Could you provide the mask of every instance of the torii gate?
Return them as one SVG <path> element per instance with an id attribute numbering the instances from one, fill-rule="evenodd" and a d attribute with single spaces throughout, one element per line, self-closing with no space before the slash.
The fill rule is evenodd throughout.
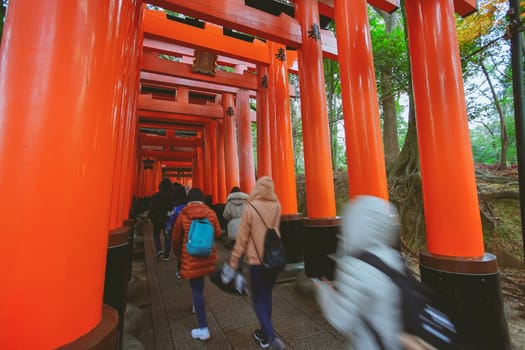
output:
<path id="1" fill-rule="evenodd" d="M 0 166 L 0 192 L 4 195 L 1 255 L 5 260 L 3 281 L 13 281 L 0 290 L 0 308 L 6 311 L 0 318 L 0 343 L 9 348 L 39 348 L 74 347 L 94 339 L 103 347 L 115 342 L 116 319 L 113 311 L 102 306 L 107 247 L 122 237 L 132 194 L 136 194 L 140 156 L 136 153 L 138 115 L 152 113 L 158 121 L 170 121 L 174 112 L 158 101 L 151 101 L 159 111 L 136 111 L 140 68 L 157 59 L 148 53 L 141 55 L 144 6 L 140 0 L 91 0 L 87 2 L 11 0 L 0 53 Z M 379 114 L 365 0 L 296 0 L 294 16 L 276 16 L 236 0 L 154 0 L 151 4 L 269 40 L 261 51 L 249 46 L 260 57 L 256 61 L 256 85 L 234 87 L 257 92 L 259 149 L 258 171 L 275 177 L 286 220 L 302 224 L 305 241 L 305 269 L 308 277 L 331 275 L 332 267 L 327 256 L 335 247 L 340 221 L 336 216 L 322 62 L 322 56 L 337 57 L 341 69 L 349 170 L 350 196 L 370 194 L 388 198 L 383 158 Z M 496 259 L 484 251 L 456 39 L 454 11 L 464 15 L 475 10 L 475 0 L 406 0 L 410 53 L 412 62 L 429 252 L 421 254 L 422 277 L 436 289 L 448 292 L 460 317 L 463 330 L 478 347 L 509 348 L 509 341 L 503 314 Z M 287 65 L 281 54 L 287 46 L 298 49 L 298 70 L 302 103 L 307 208 L 304 219 L 298 214 L 291 188 L 295 190 L 288 104 L 281 96 L 288 96 Z M 235 139 L 229 109 L 234 107 L 233 92 L 223 92 L 221 116 L 213 117 L 183 113 L 177 120 L 203 118 L 202 126 L 212 119 L 223 120 L 224 141 Z M 337 41 L 319 27 L 319 14 L 336 19 Z M 371 4 L 391 12 L 398 6 L 396 0 L 369 0 Z M 222 53 L 237 59 L 242 56 L 240 41 Z M 219 51 L 212 41 L 193 46 Z M 235 170 L 222 172 L 230 183 L 235 182 Z M 235 145 L 224 143 L 225 158 L 235 150 Z M 186 66 L 163 62 L 183 73 Z M 210 129 L 205 128 L 199 136 L 206 140 Z M 150 20 L 155 24 L 162 30 L 164 20 Z M 213 169 L 212 161 L 199 167 Z M 240 85 L 254 78 L 237 79 Z M 233 168 L 240 164 L 229 159 Z M 28 236 L 30 243 L 20 241 Z"/>

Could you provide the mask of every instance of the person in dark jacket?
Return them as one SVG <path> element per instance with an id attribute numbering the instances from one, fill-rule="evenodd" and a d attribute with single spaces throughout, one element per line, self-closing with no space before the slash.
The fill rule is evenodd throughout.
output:
<path id="1" fill-rule="evenodd" d="M 186 205 L 187 199 L 187 195 L 185 190 L 183 186 L 177 183 L 173 183 L 173 198 L 172 209 L 168 213 L 168 218 L 166 223 L 164 232 L 165 238 L 165 248 L 163 257 L 163 261 L 167 261 L 170 259 L 171 243 L 171 239 L 173 232 L 173 228 L 178 216 L 182 210 Z M 180 258 L 177 263 L 180 270 Z M 180 276 L 177 272 L 177 278 L 180 278 Z"/>
<path id="2" fill-rule="evenodd" d="M 204 278 L 214 271 L 217 258 L 216 249 L 214 245 L 211 255 L 204 257 L 193 256 L 188 253 L 186 247 L 188 239 L 188 233 L 193 219 L 202 218 L 207 218 L 214 227 L 214 234 L 215 238 L 220 237 L 221 231 L 218 219 L 214 211 L 204 204 L 204 197 L 203 193 L 200 189 L 194 188 L 189 191 L 187 198 L 188 202 L 185 208 L 181 212 L 178 217 L 173 230 L 173 245 L 174 253 L 181 259 L 180 276 L 189 281 L 192 291 L 193 306 L 194 306 L 198 321 L 198 328 L 192 329 L 191 336 L 195 339 L 206 340 L 210 338 L 205 308 L 204 293 Z"/>
<path id="3" fill-rule="evenodd" d="M 160 235 L 164 231 L 168 216 L 168 212 L 170 211 L 173 199 L 171 190 L 172 186 L 170 179 L 164 178 L 159 185 L 159 191 L 152 196 L 149 213 L 149 217 L 153 225 L 153 237 L 156 251 L 155 252 L 155 256 L 159 257 L 163 253 L 161 244 Z"/>

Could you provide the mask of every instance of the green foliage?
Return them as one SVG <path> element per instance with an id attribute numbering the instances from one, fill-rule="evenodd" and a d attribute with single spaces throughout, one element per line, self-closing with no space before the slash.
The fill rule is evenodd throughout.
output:
<path id="1" fill-rule="evenodd" d="M 385 20 L 375 11 L 369 11 L 370 32 L 372 40 L 372 44 L 374 56 L 375 72 L 385 72 L 391 75 L 396 85 L 393 87 L 394 93 L 402 91 L 408 93 L 408 83 L 409 67 L 408 50 L 402 26 L 396 26 L 388 33 L 386 29 Z M 382 92 L 379 84 L 378 92 L 381 96 Z"/>

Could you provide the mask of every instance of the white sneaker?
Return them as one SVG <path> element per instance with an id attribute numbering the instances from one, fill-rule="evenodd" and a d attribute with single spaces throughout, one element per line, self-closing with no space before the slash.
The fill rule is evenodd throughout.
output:
<path id="1" fill-rule="evenodd" d="M 200 328 L 192 329 L 191 334 L 192 338 L 202 340 L 208 340 L 210 337 L 210 335 L 208 327 L 203 327 L 205 328 Z"/>

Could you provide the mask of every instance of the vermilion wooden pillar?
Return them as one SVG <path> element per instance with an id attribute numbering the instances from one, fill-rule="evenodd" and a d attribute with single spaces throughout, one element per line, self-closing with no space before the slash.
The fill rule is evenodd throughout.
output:
<path id="1" fill-rule="evenodd" d="M 116 101 L 113 91 L 119 72 L 116 62 L 122 41 L 119 26 L 126 21 L 128 2 L 105 0 L 94 0 L 86 2 L 17 0 L 10 2 L 0 52 L 0 165 L 0 191 L 4 200 L 0 212 L 2 223 L 0 253 L 4 265 L 0 277 L 5 283 L 0 290 L 0 345 L 7 349 L 46 349 L 57 348 L 81 338 L 93 336 L 96 342 L 104 342 L 108 348 L 115 345 L 116 316 L 112 315 L 112 326 L 105 330 L 96 328 L 106 321 L 102 303 L 114 161 L 114 124 L 112 116 Z"/>
<path id="2" fill-rule="evenodd" d="M 212 159 L 213 155 L 211 153 L 211 136 L 210 123 L 206 123 L 204 130 L 204 148 L 203 157 L 204 163 L 203 174 L 203 178 L 204 188 L 202 188 L 203 192 L 204 192 L 205 196 L 212 194 Z"/>
<path id="3" fill-rule="evenodd" d="M 303 242 L 301 221 L 304 217 L 297 212 L 297 197 L 294 158 L 294 152 L 292 144 L 292 136 L 288 76 L 288 69 L 286 61 L 286 46 L 270 42 L 269 46 L 271 55 L 268 81 L 273 107 L 270 114 L 270 140 L 272 176 L 275 184 L 275 190 L 280 200 L 282 209 L 280 228 L 281 235 L 288 262 L 299 262 L 303 260 Z"/>
<path id="4" fill-rule="evenodd" d="M 224 144 L 225 162 L 226 186 L 228 194 L 232 187 L 239 186 L 239 165 L 237 151 L 238 150 L 237 143 L 237 135 L 235 127 L 235 109 L 233 95 L 228 93 L 224 93 L 222 102 L 224 110 Z"/>
<path id="5" fill-rule="evenodd" d="M 192 186 L 203 190 L 204 183 L 203 176 L 204 176 L 203 171 L 203 143 L 196 148 L 195 152 L 195 156 L 193 160 L 193 171 Z M 202 132 L 198 130 L 197 135 L 197 139 L 202 139 Z"/>
<path id="6" fill-rule="evenodd" d="M 510 345 L 503 309 L 496 258 L 484 252 L 483 239 L 475 178 L 475 174 L 470 142 L 455 21 L 453 0 L 406 0 L 406 7 L 409 43 L 418 135 L 428 250 L 420 255 L 422 279 L 444 295 L 453 307 L 460 331 L 475 349 L 509 349 Z"/>
<path id="7" fill-rule="evenodd" d="M 224 144 L 224 127 L 223 120 L 217 120 L 217 167 L 218 189 L 218 203 L 225 203 L 227 195 L 226 182 L 226 178 Z"/>
<path id="8" fill-rule="evenodd" d="M 298 56 L 299 66 L 299 78 L 301 93 L 301 106 L 305 165 L 306 199 L 307 217 L 312 218 L 332 218 L 336 216 L 335 200 L 328 120 L 326 103 L 324 71 L 322 57 L 322 50 L 319 32 L 319 15 L 317 0 L 297 0 L 296 5 L 296 17 L 301 23 L 303 39 L 303 45 L 299 50 Z"/>
<path id="9" fill-rule="evenodd" d="M 369 26 L 366 0 L 334 0 L 334 10 L 337 32 L 338 59 L 340 68 L 346 141 L 346 154 L 347 158 L 349 191 L 350 197 L 365 194 L 388 199 L 388 192 L 378 103 L 370 33 Z"/>
<path id="10" fill-rule="evenodd" d="M 238 139 L 239 177 L 240 187 L 243 192 L 250 193 L 255 184 L 255 176 L 253 150 L 253 145 L 251 127 L 249 97 L 249 92 L 244 89 L 239 89 L 236 98 L 237 125 Z M 235 73 L 243 74 L 247 67 L 238 64 L 235 68 Z"/>
<path id="11" fill-rule="evenodd" d="M 298 53 L 302 121 L 306 188 L 306 212 L 308 219 L 303 221 L 305 240 L 305 272 L 308 277 L 319 277 L 324 276 L 331 279 L 333 276 L 334 261 L 327 256 L 335 251 L 337 243 L 336 235 L 339 230 L 340 220 L 336 215 L 335 198 L 327 111 L 325 89 L 325 84 L 319 21 L 319 14 L 317 0 L 297 0 L 295 16 L 301 23 L 303 44 Z"/>
<path id="12" fill-rule="evenodd" d="M 124 147 L 128 150 L 125 174 L 124 179 L 124 189 L 121 201 L 123 203 L 122 212 L 123 217 L 126 218 L 129 216 L 129 210 L 132 205 L 133 198 L 136 194 L 134 183 L 138 174 L 135 170 L 137 161 L 136 153 L 137 149 L 136 134 L 137 117 L 136 116 L 136 108 L 138 96 L 140 92 L 140 65 L 142 50 L 143 40 L 142 21 L 145 4 L 144 3 L 136 13 L 133 21 L 135 30 L 133 40 L 133 50 L 131 54 L 130 77 L 130 85 L 133 92 L 132 96 L 128 100 L 128 112 L 129 114 L 127 122 L 127 136 Z"/>
<path id="13" fill-rule="evenodd" d="M 266 176 L 272 176 L 271 161 L 270 141 L 269 128 L 269 109 L 268 82 L 269 78 L 268 73 L 268 66 L 259 65 L 257 66 L 258 86 L 256 98 L 257 111 L 256 109 L 257 127 L 257 177 Z"/>
<path id="14" fill-rule="evenodd" d="M 292 143 L 292 137 L 288 78 L 288 71 L 286 63 L 286 46 L 274 43 L 270 43 L 270 50 L 272 54 L 270 70 L 270 76 L 269 83 L 274 94 L 274 107 L 271 111 L 275 114 L 270 114 L 270 131 L 272 166 L 272 174 L 275 185 L 275 189 L 281 203 L 283 215 L 292 214 L 297 214 L 297 204 L 296 183 L 294 161 L 294 153 Z"/>
<path id="15" fill-rule="evenodd" d="M 210 122 L 209 126 L 210 134 L 210 149 L 211 167 L 210 172 L 211 176 L 211 185 L 212 203 L 218 203 L 218 172 L 217 149 L 217 133 L 216 120 Z"/>

